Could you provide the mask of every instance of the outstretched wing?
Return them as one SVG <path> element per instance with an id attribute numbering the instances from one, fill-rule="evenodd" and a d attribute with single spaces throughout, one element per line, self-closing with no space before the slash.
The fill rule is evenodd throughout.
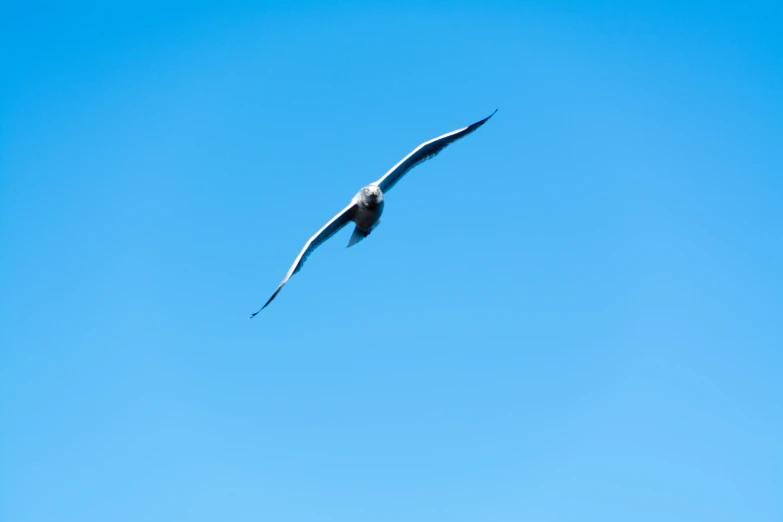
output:
<path id="1" fill-rule="evenodd" d="M 401 178 L 407 172 L 420 163 L 435 156 L 448 145 L 471 133 L 480 127 L 497 112 L 497 108 L 491 115 L 471 125 L 448 133 L 424 143 L 420 145 L 393 167 L 380 179 L 374 184 L 378 185 L 382 192 L 386 192 L 394 186 Z"/>
<path id="2" fill-rule="evenodd" d="M 353 201 L 351 204 L 334 217 L 314 235 L 308 240 L 274 293 L 264 305 L 261 309 L 251 315 L 251 319 L 271 303 L 293 274 L 297 273 L 303 265 L 307 257 L 321 244 L 332 236 L 348 223 L 352 221 L 356 207 Z"/>

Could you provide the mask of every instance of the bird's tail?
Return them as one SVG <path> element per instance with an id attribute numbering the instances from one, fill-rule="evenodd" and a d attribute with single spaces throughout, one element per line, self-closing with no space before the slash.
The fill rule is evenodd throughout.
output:
<path id="1" fill-rule="evenodd" d="M 346 248 L 350 247 L 359 242 L 370 234 L 380 223 L 380 221 L 378 221 L 368 230 L 361 229 L 357 226 L 356 226 L 348 243 Z"/>
<path id="2" fill-rule="evenodd" d="M 346 247 L 347 248 L 352 246 L 359 242 L 363 239 L 368 235 L 369 235 L 369 231 L 362 230 L 357 225 L 354 230 Z"/>

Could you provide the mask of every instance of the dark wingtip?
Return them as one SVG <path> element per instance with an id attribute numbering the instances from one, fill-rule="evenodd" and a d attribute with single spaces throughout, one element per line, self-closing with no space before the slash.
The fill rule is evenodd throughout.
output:
<path id="1" fill-rule="evenodd" d="M 492 117 L 496 113 L 498 109 L 494 109 L 496 110 L 491 114 L 485 118 L 469 126 L 470 130 L 474 130 L 476 129 L 482 125 Z"/>
<path id="2" fill-rule="evenodd" d="M 264 305 L 256 312 L 252 314 L 251 313 L 250 320 L 254 317 L 270 304 L 274 299 L 277 295 L 282 287 L 282 284 L 274 293 Z"/>

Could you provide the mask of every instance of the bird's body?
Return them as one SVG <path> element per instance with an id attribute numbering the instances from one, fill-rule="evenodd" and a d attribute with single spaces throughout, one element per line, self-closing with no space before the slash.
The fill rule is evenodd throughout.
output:
<path id="1" fill-rule="evenodd" d="M 359 191 L 352 201 L 355 206 L 352 221 L 357 225 L 347 246 L 349 247 L 358 242 L 365 237 L 379 224 L 384 205 L 383 194 L 381 190 L 375 185 L 368 185 Z"/>
<path id="2" fill-rule="evenodd" d="M 364 232 L 370 232 L 376 225 L 379 221 L 383 210 L 383 205 L 382 201 L 379 205 L 371 206 L 366 206 L 360 203 L 357 207 L 356 213 L 353 219 L 353 221 L 360 230 Z"/>
<path id="3" fill-rule="evenodd" d="M 266 307 L 277 295 L 293 274 L 299 271 L 308 255 L 316 248 L 350 222 L 355 223 L 355 228 L 347 246 L 352 246 L 366 237 L 378 226 L 384 206 L 384 194 L 394 186 L 404 174 L 420 163 L 433 157 L 449 144 L 469 134 L 485 123 L 494 113 L 493 114 L 469 126 L 446 134 L 422 144 L 400 161 L 379 180 L 364 187 L 357 193 L 346 208 L 334 217 L 312 237 L 307 242 L 273 295 L 259 311 L 252 314 L 251 318 Z"/>

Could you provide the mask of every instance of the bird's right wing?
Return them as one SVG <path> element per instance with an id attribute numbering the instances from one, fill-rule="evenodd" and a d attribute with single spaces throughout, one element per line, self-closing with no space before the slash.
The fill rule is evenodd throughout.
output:
<path id="1" fill-rule="evenodd" d="M 293 274 L 297 273 L 303 265 L 307 257 L 321 244 L 332 236 L 347 224 L 352 221 L 356 208 L 356 204 L 352 202 L 351 204 L 334 217 L 314 235 L 308 240 L 274 293 L 264 305 L 261 309 L 251 315 L 252 318 L 272 302 L 277 295 Z"/>

